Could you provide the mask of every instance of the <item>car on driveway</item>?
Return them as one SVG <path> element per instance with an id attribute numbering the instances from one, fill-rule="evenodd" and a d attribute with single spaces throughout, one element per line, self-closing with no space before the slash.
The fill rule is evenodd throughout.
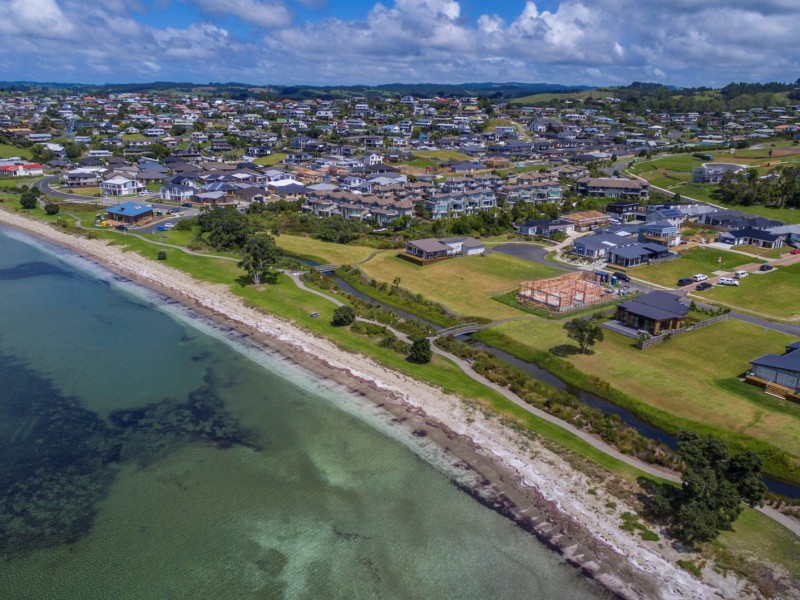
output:
<path id="1" fill-rule="evenodd" d="M 740 284 L 739 280 L 733 278 L 725 277 L 720 277 L 718 281 L 718 285 L 733 286 L 739 286 Z"/>
<path id="2" fill-rule="evenodd" d="M 620 281 L 626 282 L 630 282 L 631 279 L 630 276 L 625 273 L 621 272 L 615 272 L 611 275 L 616 278 Z"/>
<path id="3" fill-rule="evenodd" d="M 713 286 L 712 284 L 706 281 L 700 283 L 695 287 L 695 291 L 702 292 L 700 291 L 705 291 L 712 288 Z"/>
<path id="4" fill-rule="evenodd" d="M 771 265 L 767 264 L 762 264 L 759 268 L 760 271 L 765 272 L 773 270 L 775 268 Z"/>
<path id="5" fill-rule="evenodd" d="M 682 287 L 690 285 L 694 282 L 692 278 L 680 278 L 677 283 L 678 287 Z"/>
<path id="6" fill-rule="evenodd" d="M 708 276 L 704 274 L 695 274 L 692 278 L 693 281 L 698 282 L 706 281 L 708 278 Z"/>

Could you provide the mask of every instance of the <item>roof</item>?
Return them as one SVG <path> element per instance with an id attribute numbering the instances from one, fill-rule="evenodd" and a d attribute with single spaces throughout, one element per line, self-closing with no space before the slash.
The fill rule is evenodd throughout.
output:
<path id="1" fill-rule="evenodd" d="M 722 236 L 729 236 L 737 239 L 742 238 L 750 238 L 772 242 L 781 237 L 783 237 L 779 234 L 771 233 L 763 230 L 752 228 L 746 228 L 727 232 L 722 234 Z"/>
<path id="2" fill-rule="evenodd" d="M 444 244 L 437 239 L 431 238 L 427 238 L 419 240 L 409 241 L 408 244 L 413 246 L 424 252 L 430 253 L 435 252 L 448 252 L 452 250 L 451 247 Z"/>
<path id="3" fill-rule="evenodd" d="M 137 216 L 146 214 L 153 211 L 152 205 L 140 204 L 133 202 L 127 202 L 111 207 L 107 209 L 107 213 L 114 215 Z"/>
<path id="4" fill-rule="evenodd" d="M 654 291 L 633 300 L 619 304 L 620 307 L 636 315 L 655 320 L 663 320 L 673 318 L 680 318 L 685 317 L 689 310 L 689 307 L 681 301 L 679 297 L 667 292 L 661 291 Z"/>
<path id="5" fill-rule="evenodd" d="M 757 365 L 791 371 L 800 372 L 800 351 L 795 351 L 780 355 L 768 354 L 750 361 L 752 365 Z"/>

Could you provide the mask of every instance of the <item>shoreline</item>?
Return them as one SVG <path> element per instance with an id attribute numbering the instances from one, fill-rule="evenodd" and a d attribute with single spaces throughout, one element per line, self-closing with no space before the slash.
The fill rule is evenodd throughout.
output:
<path id="1" fill-rule="evenodd" d="M 631 509 L 622 505 L 610 513 L 603 496 L 592 489 L 603 487 L 603 481 L 582 472 L 539 441 L 519 434 L 461 400 L 430 385 L 384 367 L 372 359 L 341 350 L 331 341 L 317 336 L 281 318 L 249 308 L 223 285 L 199 281 L 184 273 L 131 252 L 125 252 L 103 240 L 91 240 L 64 233 L 47 224 L 0 209 L 0 223 L 36 238 L 65 248 L 117 274 L 175 300 L 202 315 L 246 335 L 256 346 L 277 352 L 316 377 L 333 381 L 387 413 L 418 437 L 427 437 L 471 472 L 480 483 L 472 487 L 451 478 L 453 483 L 478 501 L 515 522 L 619 598 L 669 598 L 744 597 L 746 583 L 711 572 L 704 573 L 710 582 L 700 581 L 674 563 L 681 556 L 665 542 L 645 542 L 619 527 L 621 513 Z"/>

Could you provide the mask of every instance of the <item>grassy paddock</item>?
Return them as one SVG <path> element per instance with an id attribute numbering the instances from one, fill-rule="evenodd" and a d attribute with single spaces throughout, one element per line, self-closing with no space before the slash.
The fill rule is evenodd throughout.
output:
<path id="1" fill-rule="evenodd" d="M 558 322 L 536 321 L 507 323 L 476 333 L 476 338 L 543 367 L 576 386 L 606 397 L 661 428 L 674 433 L 683 428 L 720 436 L 738 448 L 757 449 L 766 457 L 770 474 L 787 480 L 800 481 L 800 439 L 796 434 L 800 421 L 800 407 L 769 397 L 739 380 L 739 376 L 748 368 L 750 359 L 771 352 L 780 353 L 784 345 L 793 340 L 791 336 L 730 319 L 676 338 L 644 352 L 635 349 L 631 339 L 609 332 L 591 355 L 574 354 L 565 359 L 549 353 L 550 348 L 572 344 Z M 748 339 L 747 345 L 734 341 Z M 714 360 L 697 360 L 713 356 Z"/>
<path id="2" fill-rule="evenodd" d="M 397 257 L 394 252 L 380 254 L 360 267 L 368 277 L 389 283 L 400 276 L 402 288 L 442 304 L 454 313 L 465 316 L 478 315 L 491 319 L 498 319 L 521 315 L 517 309 L 496 302 L 491 298 L 495 294 L 501 294 L 516 289 L 522 281 L 558 275 L 564 271 L 544 265 L 540 265 L 499 253 L 483 256 L 459 257 L 423 266 L 418 266 Z"/>
<path id="3" fill-rule="evenodd" d="M 321 259 L 325 264 L 337 264 L 342 265 L 355 263 L 365 259 L 374 252 L 374 248 L 363 246 L 339 244 L 322 241 L 307 237 L 281 234 L 275 241 L 287 253 L 299 256 L 313 256 Z"/>
<path id="4" fill-rule="evenodd" d="M 747 310 L 768 315 L 781 319 L 791 319 L 800 315 L 800 296 L 798 292 L 800 288 L 800 262 L 790 266 L 777 267 L 771 272 L 752 274 L 741 282 L 740 286 L 715 286 L 710 290 L 703 292 L 704 297 Z"/>

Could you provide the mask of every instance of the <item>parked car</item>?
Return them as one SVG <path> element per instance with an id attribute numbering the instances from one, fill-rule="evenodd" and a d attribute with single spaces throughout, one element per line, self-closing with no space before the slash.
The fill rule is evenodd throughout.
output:
<path id="1" fill-rule="evenodd" d="M 792 255 L 795 255 L 800 254 L 800 249 L 794 248 L 791 252 Z"/>
<path id="2" fill-rule="evenodd" d="M 631 279 L 630 276 L 625 273 L 621 272 L 614 272 L 612 275 L 615 277 L 620 281 L 626 282 L 630 282 Z"/>
<path id="3" fill-rule="evenodd" d="M 128 226 L 126 225 L 117 225 L 114 227 L 116 230 L 123 231 L 128 231 Z"/>
<path id="4" fill-rule="evenodd" d="M 680 278 L 677 283 L 678 286 L 681 287 L 687 286 L 692 284 L 694 279 L 690 278 Z"/>
<path id="5" fill-rule="evenodd" d="M 700 282 L 704 281 L 708 279 L 708 276 L 704 274 L 695 274 L 692 278 L 692 280 L 696 282 Z"/>
<path id="6" fill-rule="evenodd" d="M 192 208 L 192 206 L 193 206 L 191 202 L 181 203 L 181 207 Z"/>
<path id="7" fill-rule="evenodd" d="M 173 222 L 169 222 L 165 224 L 165 227 L 169 229 L 173 228 L 175 225 L 175 223 Z"/>
<path id="8" fill-rule="evenodd" d="M 733 278 L 725 277 L 720 277 L 718 281 L 719 286 L 720 285 L 733 286 L 739 286 L 740 284 L 739 280 Z"/>
<path id="9" fill-rule="evenodd" d="M 768 264 L 762 264 L 759 268 L 760 271 L 765 272 L 770 271 L 774 269 L 774 267 Z"/>
<path id="10" fill-rule="evenodd" d="M 743 279 L 747 277 L 749 273 L 746 271 L 742 270 L 738 270 L 734 272 L 734 277 L 738 279 Z"/>
<path id="11" fill-rule="evenodd" d="M 712 284 L 706 281 L 699 283 L 695 288 L 696 291 L 705 291 L 712 288 L 713 286 Z"/>

